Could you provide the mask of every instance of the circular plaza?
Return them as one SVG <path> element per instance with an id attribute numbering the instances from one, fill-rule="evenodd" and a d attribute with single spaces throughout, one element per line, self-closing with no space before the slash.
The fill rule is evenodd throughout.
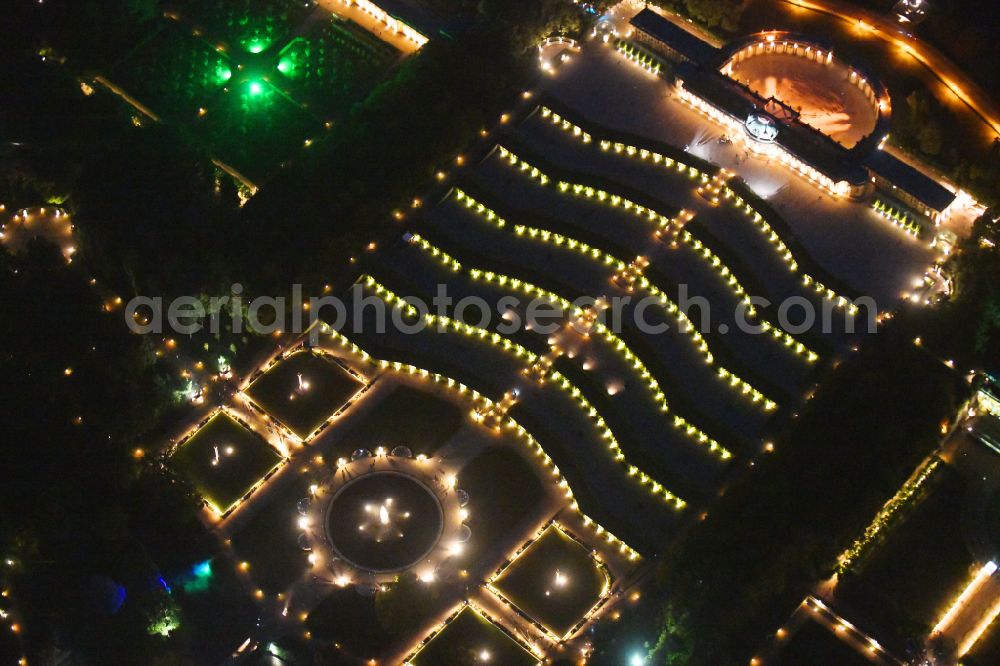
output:
<path id="1" fill-rule="evenodd" d="M 767 110 L 777 116 L 787 115 L 829 137 L 846 148 L 852 148 L 875 131 L 881 115 L 887 115 L 889 110 L 888 97 L 880 83 L 835 56 L 833 51 L 820 44 L 786 33 L 766 33 L 753 36 L 734 45 L 721 70 L 728 76 L 766 100 L 774 107 Z"/>
<path id="2" fill-rule="evenodd" d="M 440 540 L 444 525 L 443 509 L 434 491 L 415 477 L 395 471 L 377 471 L 351 480 L 341 487 L 328 505 L 325 523 L 326 534 L 333 550 L 344 561 L 358 569 L 381 573 L 395 572 L 409 568 L 424 559 Z"/>
<path id="3" fill-rule="evenodd" d="M 472 532 L 464 523 L 468 494 L 455 487 L 455 475 L 437 459 L 411 456 L 404 446 L 390 452 L 359 450 L 348 460 L 341 458 L 333 475 L 325 485 L 316 488 L 308 507 L 303 511 L 313 563 L 331 573 L 337 584 L 377 585 L 410 570 L 425 581 L 434 578 L 449 559 L 461 553 Z"/>

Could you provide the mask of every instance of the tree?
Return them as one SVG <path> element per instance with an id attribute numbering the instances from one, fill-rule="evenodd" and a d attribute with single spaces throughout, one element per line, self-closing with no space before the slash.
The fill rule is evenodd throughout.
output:
<path id="1" fill-rule="evenodd" d="M 995 212 L 990 210 L 974 222 L 972 235 L 961 242 L 945 266 L 945 271 L 953 277 L 954 292 L 948 300 L 926 315 L 924 324 L 931 328 L 928 337 L 931 345 L 944 356 L 960 360 L 965 364 L 996 369 L 1000 352 L 1000 243 L 1000 231 Z"/>
<path id="2" fill-rule="evenodd" d="M 141 35 L 152 27 L 154 19 L 159 16 L 158 0 L 47 0 L 40 8 L 40 15 L 36 20 L 43 26 L 46 39 L 53 47 L 74 59 L 76 63 L 91 67 L 106 67 L 127 52 Z"/>
<path id="3" fill-rule="evenodd" d="M 919 145 L 920 151 L 927 155 L 936 156 L 940 154 L 943 142 L 943 134 L 940 126 L 935 119 L 927 119 L 919 130 L 918 135 Z"/>
<path id="4" fill-rule="evenodd" d="M 721 28 L 726 31 L 733 32 L 737 30 L 739 19 L 742 14 L 744 6 L 743 0 L 684 0 L 684 5 L 688 14 L 708 28 Z"/>
<path id="5" fill-rule="evenodd" d="M 406 60 L 392 78 L 380 84 L 352 114 L 345 131 L 332 133 L 274 176 L 242 210 L 244 233 L 253 238 L 259 253 L 252 262 L 254 286 L 286 285 L 295 280 L 315 287 L 337 279 L 353 279 L 356 265 L 348 262 L 370 242 L 397 238 L 404 228 L 392 219 L 393 208 L 407 208 L 414 194 L 425 188 L 437 169 L 445 168 L 472 142 L 481 128 L 494 122 L 518 90 L 529 69 L 538 63 L 502 26 L 484 19 L 453 39 L 431 40 L 416 58 Z M 536 26 L 517 34 L 537 34 L 544 29 Z M 526 17 L 536 17 L 535 11 L 527 11 Z"/>
<path id="6" fill-rule="evenodd" d="M 657 597 L 661 600 L 659 656 L 665 660 L 674 649 L 676 664 L 745 664 L 765 636 L 794 609 L 817 579 L 830 573 L 837 558 L 917 465 L 939 443 L 941 422 L 953 417 L 970 390 L 962 378 L 912 342 L 913 334 L 904 328 L 881 330 L 860 353 L 839 366 L 776 444 L 776 451 L 757 464 L 752 474 L 733 484 L 704 520 L 696 523 L 672 542 L 661 560 Z M 620 663 L 621 655 L 612 656 L 594 663 Z M 634 627 L 615 625 L 615 631 L 634 633 Z"/>
<path id="7" fill-rule="evenodd" d="M 157 568 L 130 528 L 134 521 L 149 519 L 148 503 L 129 501 L 143 496 L 128 492 L 140 472 L 129 452 L 138 438 L 156 426 L 168 398 L 158 381 L 160 369 L 140 339 L 129 334 L 118 315 L 105 313 L 80 261 L 68 266 L 56 247 L 37 240 L 21 255 L 0 254 L 0 299 L 12 315 L 0 321 L 0 376 L 0 418 L 5 424 L 4 446 L 0 448 L 0 469 L 5 470 L 0 499 L 5 518 L 0 522 L 0 551 L 15 558 L 14 592 L 38 650 L 50 646 L 52 636 L 59 636 L 59 645 L 95 663 L 141 663 L 143 654 L 162 652 L 159 640 L 147 635 L 148 618 L 155 616 L 158 600 L 142 592 L 155 583 Z M 198 523 L 188 523 L 197 535 L 205 531 Z M 126 593 L 123 606 L 118 596 L 119 583 Z"/>
<path id="8" fill-rule="evenodd" d="M 653 651 L 653 658 L 659 663 L 681 666 L 692 662 L 693 654 L 693 641 L 688 614 L 673 604 L 668 602 L 664 615 L 661 633 L 657 644 Z"/>
<path id="9" fill-rule="evenodd" d="M 205 290 L 227 287 L 225 276 L 239 268 L 241 234 L 235 233 L 236 208 L 232 199 L 222 202 L 216 194 L 216 170 L 205 152 L 176 131 L 160 124 L 131 131 L 95 150 L 83 166 L 70 196 L 82 238 L 82 250 L 95 270 L 121 294 L 165 296 L 196 295 Z"/>

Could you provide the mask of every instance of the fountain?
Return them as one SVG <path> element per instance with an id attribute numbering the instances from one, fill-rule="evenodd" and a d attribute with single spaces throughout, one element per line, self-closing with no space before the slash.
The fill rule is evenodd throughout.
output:
<path id="1" fill-rule="evenodd" d="M 445 524 L 443 507 L 434 490 L 416 477 L 397 471 L 376 471 L 348 477 L 330 499 L 317 508 L 324 513 L 323 519 L 328 544 L 337 558 L 356 570 L 379 574 L 402 571 L 415 565 L 430 555 L 441 539 Z"/>
<path id="2" fill-rule="evenodd" d="M 395 508 L 393 498 L 388 498 L 383 503 L 376 507 L 370 504 L 365 506 L 365 514 L 370 517 L 358 525 L 359 531 L 372 535 L 376 543 L 380 544 L 390 539 L 404 538 L 404 533 L 399 524 L 408 519 L 411 514 L 407 511 L 400 511 Z"/>

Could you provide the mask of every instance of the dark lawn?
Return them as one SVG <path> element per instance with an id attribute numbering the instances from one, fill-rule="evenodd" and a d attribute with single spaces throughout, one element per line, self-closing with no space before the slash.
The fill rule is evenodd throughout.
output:
<path id="1" fill-rule="evenodd" d="M 501 593 L 532 618 L 561 637 L 571 630 L 598 602 L 606 582 L 605 574 L 592 557 L 590 551 L 553 525 L 502 573 L 493 584 Z"/>
<path id="2" fill-rule="evenodd" d="M 376 610 L 374 597 L 363 597 L 352 587 L 334 589 L 311 611 L 306 620 L 306 627 L 318 641 L 340 644 L 343 650 L 361 659 L 369 658 L 378 653 L 380 647 L 392 641 L 395 637 L 385 630 L 380 623 Z"/>
<path id="3" fill-rule="evenodd" d="M 870 666 L 871 662 L 859 653 L 851 646 L 825 627 L 809 619 L 799 630 L 794 633 L 778 657 L 777 663 L 787 666 Z"/>
<path id="4" fill-rule="evenodd" d="M 488 449 L 466 464 L 458 476 L 458 487 L 467 491 L 470 497 L 468 508 L 469 517 L 466 521 L 473 535 L 462 556 L 465 563 L 479 563 L 484 555 L 501 544 L 509 532 L 536 510 L 545 496 L 545 489 L 533 466 L 509 447 L 495 446 Z"/>
<path id="5" fill-rule="evenodd" d="M 401 639 L 411 643 L 422 637 L 428 623 L 454 605 L 455 599 L 438 588 L 429 588 L 412 574 L 403 574 L 398 582 L 373 597 L 361 596 L 354 587 L 334 588 L 310 613 L 306 620 L 306 626 L 315 639 L 340 646 L 335 654 L 346 659 L 332 663 L 356 664 L 378 656 L 388 646 Z"/>
<path id="6" fill-rule="evenodd" d="M 965 508 L 965 483 L 958 472 L 946 467 L 925 499 L 906 520 L 895 527 L 885 542 L 878 546 L 860 566 L 858 573 L 845 575 L 837 590 L 837 595 L 859 610 L 867 624 L 878 621 L 885 630 L 897 632 L 902 638 L 926 634 L 946 609 L 948 603 L 970 579 L 974 562 L 965 544 L 965 536 L 962 529 L 962 515 Z"/>
<path id="7" fill-rule="evenodd" d="M 249 177 L 260 179 L 266 177 L 304 146 L 305 140 L 319 135 L 323 128 L 320 122 L 270 83 L 269 79 L 281 76 L 275 71 L 266 75 L 250 76 L 234 81 L 228 85 L 225 92 L 215 98 L 206 115 L 195 124 L 195 131 L 207 145 L 214 156 Z"/>
<path id="8" fill-rule="evenodd" d="M 422 649 L 410 662 L 416 666 L 479 666 L 485 663 L 501 664 L 505 666 L 530 666 L 540 663 L 533 655 L 525 650 L 502 630 L 470 608 L 466 608 Z"/>
<path id="9" fill-rule="evenodd" d="M 363 387 L 361 383 L 339 365 L 320 354 L 304 351 L 296 353 L 275 365 L 251 384 L 245 391 L 257 404 L 304 440 Z M 304 392 L 298 392 L 298 377 L 299 373 L 310 387 Z"/>
<path id="10" fill-rule="evenodd" d="M 462 410 L 451 403 L 431 393 L 400 385 L 361 419 L 359 423 L 336 444 L 333 457 L 349 457 L 354 450 L 361 448 L 373 450 L 381 446 L 388 450 L 401 445 L 408 446 L 415 455 L 423 454 L 430 455 L 461 428 L 464 417 Z"/>
<path id="11" fill-rule="evenodd" d="M 232 542 L 237 558 L 250 564 L 250 575 L 257 585 L 268 594 L 273 595 L 284 591 L 309 569 L 308 554 L 299 547 L 298 538 L 301 531 L 297 525 L 298 515 L 296 506 L 299 499 L 310 497 L 309 486 L 315 481 L 306 475 L 300 474 L 262 507 L 249 523 L 233 535 Z"/>
<path id="12" fill-rule="evenodd" d="M 282 461 L 282 456 L 261 437 L 236 421 L 226 413 L 220 412 L 180 446 L 171 458 L 171 465 L 183 476 L 190 480 L 199 494 L 219 512 L 224 513 L 236 503 Z M 219 453 L 219 463 L 213 464 L 217 446 Z"/>
<path id="13" fill-rule="evenodd" d="M 0 632 L 0 659 L 2 663 L 17 664 L 19 659 L 24 658 L 24 651 L 21 646 L 21 638 L 9 631 Z"/>
<path id="14" fill-rule="evenodd" d="M 1000 552 L 1000 490 L 996 490 L 989 498 L 986 509 L 986 526 L 991 543 L 995 551 Z"/>

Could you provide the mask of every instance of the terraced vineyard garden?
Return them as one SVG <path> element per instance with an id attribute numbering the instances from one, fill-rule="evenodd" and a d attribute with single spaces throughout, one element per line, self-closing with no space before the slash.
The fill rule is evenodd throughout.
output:
<path id="1" fill-rule="evenodd" d="M 24 90 L 11 98 L 46 120 L 0 133 L 0 290 L 18 315 L 2 334 L 3 415 L 13 434 L 1 454 L 0 635 L 0 659 L 111 664 L 166 662 L 434 666 L 726 664 L 995 663 L 999 642 L 1000 382 L 984 370 L 997 343 L 1000 224 L 972 198 L 904 161 L 886 141 L 894 99 L 859 70 L 824 69 L 836 60 L 817 35 L 740 34 L 723 46 L 700 40 L 702 27 L 674 17 L 684 3 L 424 0 L 49 0 L 15 13 L 23 30 L 7 43 Z M 756 98 L 727 66 L 775 50 L 830 113 L 806 131 L 791 106 Z M 823 87 L 833 75 L 848 82 L 867 115 L 843 147 L 817 127 L 839 127 L 841 111 Z M 752 73 L 760 90 L 785 87 L 763 68 Z M 31 86 L 63 86 L 42 104 Z"/>

